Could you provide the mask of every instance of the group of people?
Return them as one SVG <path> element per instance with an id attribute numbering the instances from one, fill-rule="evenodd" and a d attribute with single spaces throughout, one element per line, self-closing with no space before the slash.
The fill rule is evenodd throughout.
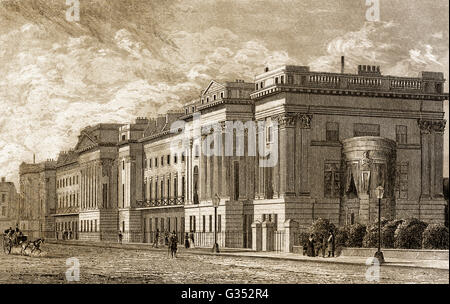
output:
<path id="1" fill-rule="evenodd" d="M 68 230 L 64 229 L 62 233 L 62 240 L 67 240 L 72 239 L 72 236 L 73 234 L 71 229 Z"/>
<path id="2" fill-rule="evenodd" d="M 327 237 L 320 235 L 316 238 L 312 232 L 309 237 L 303 248 L 303 253 L 310 257 L 321 256 L 325 258 L 327 252 L 329 257 L 335 257 L 335 238 L 334 231 L 330 230 Z"/>
<path id="3" fill-rule="evenodd" d="M 8 238 L 12 240 L 14 244 L 18 244 L 22 238 L 23 236 L 23 232 L 20 230 L 18 225 L 17 224 L 15 229 L 12 229 L 12 227 L 10 227 L 4 231 L 4 233 Z"/>

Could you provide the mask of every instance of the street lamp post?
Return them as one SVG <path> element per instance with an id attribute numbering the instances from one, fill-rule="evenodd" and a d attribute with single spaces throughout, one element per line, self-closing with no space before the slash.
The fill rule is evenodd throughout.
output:
<path id="1" fill-rule="evenodd" d="M 384 188 L 382 186 L 378 186 L 376 189 L 376 193 L 378 200 L 378 251 L 376 252 L 374 257 L 377 258 L 380 264 L 384 263 L 384 256 L 381 250 L 381 200 L 383 197 L 384 192 Z"/>
<path id="2" fill-rule="evenodd" d="M 213 199 L 214 213 L 214 244 L 212 250 L 213 252 L 217 253 L 221 252 L 219 250 L 219 246 L 217 242 L 217 209 L 219 205 L 220 201 L 220 197 L 216 193 L 214 197 Z"/>

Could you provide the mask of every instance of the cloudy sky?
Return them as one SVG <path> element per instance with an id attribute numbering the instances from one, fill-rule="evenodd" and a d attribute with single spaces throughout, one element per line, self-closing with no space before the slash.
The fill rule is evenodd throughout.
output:
<path id="1" fill-rule="evenodd" d="M 66 21 L 67 0 L 0 0 L 0 175 L 17 182 L 18 165 L 23 161 L 31 161 L 34 152 L 38 161 L 57 156 L 58 151 L 68 149 L 75 145 L 81 127 L 99 122 L 127 122 L 138 116 L 151 116 L 179 106 L 196 98 L 210 79 L 221 80 L 245 79 L 249 81 L 266 66 L 273 67 L 285 63 L 307 65 L 318 71 L 339 71 L 340 56 L 345 54 L 348 72 L 355 71 L 357 64 L 380 64 L 383 74 L 403 76 L 416 76 L 422 70 L 442 71 L 448 80 L 449 48 L 448 0 L 380 0 L 380 22 L 367 22 L 365 0 L 228 0 L 224 1 L 202 0 L 80 0 L 80 22 Z M 445 164 L 445 175 L 448 176 L 448 164 Z"/>

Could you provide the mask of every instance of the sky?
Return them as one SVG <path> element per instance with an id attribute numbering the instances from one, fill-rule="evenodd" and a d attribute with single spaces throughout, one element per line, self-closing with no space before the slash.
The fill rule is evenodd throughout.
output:
<path id="1" fill-rule="evenodd" d="M 201 89 L 205 88 L 211 79 L 218 81 L 241 79 L 250 81 L 267 66 L 271 68 L 284 64 L 308 65 L 314 71 L 338 72 L 340 68 L 340 55 L 346 56 L 346 72 L 355 72 L 358 64 L 380 65 L 383 75 L 417 76 L 420 71 L 440 71 L 448 80 L 449 52 L 449 0 L 379 0 L 380 10 L 379 21 L 367 21 L 366 16 L 366 0 L 228 0 L 224 1 L 202 0 L 80 0 L 80 21 L 66 21 L 67 0 L 0 0 L 0 112 L 0 175 L 17 183 L 19 165 L 22 161 L 31 162 L 35 152 L 37 161 L 57 157 L 58 151 L 74 148 L 80 128 L 100 122 L 127 123 L 140 116 L 152 117 L 198 98 Z M 448 160 L 448 123 L 446 124 L 444 160 Z M 448 162 L 444 163 L 444 175 L 449 176 Z M 448 101 L 445 108 L 448 121 Z M 445 91 L 449 90 L 446 82 Z"/>

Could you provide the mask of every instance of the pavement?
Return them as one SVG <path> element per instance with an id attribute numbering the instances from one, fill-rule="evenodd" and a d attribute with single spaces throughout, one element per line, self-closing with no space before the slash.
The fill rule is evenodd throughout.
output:
<path id="1" fill-rule="evenodd" d="M 234 257 L 246 257 L 262 259 L 280 260 L 304 262 L 333 263 L 331 264 L 364 265 L 364 266 L 371 265 L 371 260 L 367 260 L 372 257 L 347 256 L 343 256 L 331 258 L 315 257 L 304 256 L 296 253 L 274 252 L 256 252 L 250 249 L 234 248 L 221 248 L 220 253 L 213 253 L 211 248 L 192 248 L 186 249 L 180 245 L 178 252 L 182 253 L 202 255 L 214 255 Z M 47 243 L 94 247 L 113 248 L 117 248 L 133 250 L 167 251 L 167 247 L 153 248 L 151 244 L 145 243 L 123 243 L 123 244 L 107 242 L 93 242 L 73 240 L 62 241 L 48 240 Z M 408 268 L 449 270 L 449 260 L 408 260 L 395 258 L 390 258 L 383 263 L 381 267 L 403 267 Z"/>

